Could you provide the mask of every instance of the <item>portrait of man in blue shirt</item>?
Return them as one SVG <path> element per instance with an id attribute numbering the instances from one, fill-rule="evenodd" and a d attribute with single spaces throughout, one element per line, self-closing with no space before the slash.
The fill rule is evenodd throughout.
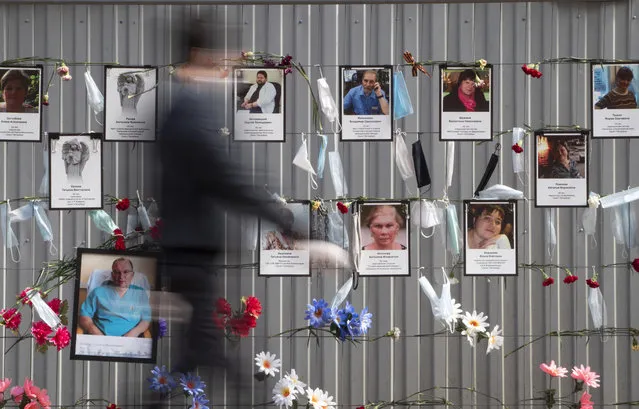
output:
<path id="1" fill-rule="evenodd" d="M 92 290 L 87 296 L 80 309 L 79 325 L 83 329 L 85 334 L 96 335 L 134 337 L 139 337 L 149 328 L 151 320 L 151 308 L 147 292 L 141 287 L 131 284 L 135 273 L 133 265 L 130 259 L 122 257 L 115 260 L 112 265 L 111 279 L 106 281 L 100 286 Z"/>
<path id="2" fill-rule="evenodd" d="M 353 115 L 387 115 L 389 112 L 389 105 L 386 96 L 377 79 L 377 72 L 373 70 L 366 70 L 362 76 L 361 84 L 350 89 L 344 98 L 343 103 L 344 113 L 348 115 L 351 111 Z"/>

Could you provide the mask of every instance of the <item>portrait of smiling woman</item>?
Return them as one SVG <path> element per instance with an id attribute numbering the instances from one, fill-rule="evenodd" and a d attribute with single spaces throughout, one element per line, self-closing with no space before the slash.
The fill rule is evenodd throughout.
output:
<path id="1" fill-rule="evenodd" d="M 0 112 L 17 113 L 37 113 L 38 109 L 26 101 L 29 94 L 30 78 L 28 74 L 23 70 L 13 69 L 9 69 L 0 76 L 0 87 L 1 93 L 0 108 Z"/>
<path id="2" fill-rule="evenodd" d="M 468 249 L 513 249 L 513 240 L 512 236 L 513 226 L 512 214 L 506 205 L 477 203 L 468 206 L 466 245 Z"/>
<path id="3" fill-rule="evenodd" d="M 402 205 L 376 205 L 372 206 L 365 206 L 363 212 L 363 223 L 369 231 L 368 235 L 364 232 L 361 235 L 363 243 L 367 241 L 367 235 L 369 238 L 370 243 L 363 246 L 361 250 L 406 250 L 408 247 L 400 242 L 405 240 L 405 218 L 398 209 Z"/>

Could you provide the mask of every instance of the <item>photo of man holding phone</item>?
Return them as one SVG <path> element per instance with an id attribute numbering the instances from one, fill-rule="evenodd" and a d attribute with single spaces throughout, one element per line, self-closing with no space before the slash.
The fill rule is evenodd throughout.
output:
<path id="1" fill-rule="evenodd" d="M 347 115 L 385 115 L 389 114 L 389 105 L 387 97 L 378 80 L 376 71 L 372 70 L 368 70 L 363 72 L 361 79 L 361 84 L 350 89 L 343 100 L 344 112 Z"/>

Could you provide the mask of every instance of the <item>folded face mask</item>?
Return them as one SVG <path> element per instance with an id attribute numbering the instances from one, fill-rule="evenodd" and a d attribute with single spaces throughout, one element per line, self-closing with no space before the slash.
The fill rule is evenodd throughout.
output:
<path id="1" fill-rule="evenodd" d="M 514 189 L 508 186 L 500 184 L 496 184 L 479 192 L 477 196 L 481 199 L 508 200 L 513 199 L 523 199 L 524 197 L 523 192 Z"/>
<path id="2" fill-rule="evenodd" d="M 421 142 L 418 140 L 412 144 L 412 154 L 415 173 L 417 181 L 417 184 L 419 188 L 430 185 L 431 181 L 428 168 L 422 147 Z"/>
<path id="3" fill-rule="evenodd" d="M 332 181 L 335 189 L 335 194 L 337 198 L 344 197 L 348 196 L 348 189 L 346 181 L 344 176 L 344 172 L 341 159 L 338 151 L 333 151 L 328 153 L 328 157 Z"/>
<path id="4" fill-rule="evenodd" d="M 320 107 L 326 118 L 332 125 L 335 132 L 338 133 L 341 131 L 341 127 L 338 116 L 339 112 L 327 82 L 325 78 L 319 78 L 317 81 L 318 94 L 320 103 Z"/>
<path id="5" fill-rule="evenodd" d="M 462 245 L 462 240 L 461 231 L 459 226 L 456 208 L 455 204 L 449 204 L 446 209 L 447 221 L 447 235 L 448 233 L 447 247 L 453 256 L 458 256 L 460 253 L 460 249 Z"/>
<path id="6" fill-rule="evenodd" d="M 403 72 L 398 71 L 393 74 L 393 115 L 395 120 L 397 120 L 407 116 L 413 114 L 414 112 L 409 93 L 404 79 Z"/>
<path id="7" fill-rule="evenodd" d="M 87 98 L 89 106 L 93 109 L 95 115 L 101 112 L 104 108 L 104 98 L 88 71 L 87 70 L 84 74 L 87 93 Z"/>
<path id="8" fill-rule="evenodd" d="M 311 184 L 313 189 L 317 189 L 318 185 L 314 177 L 316 174 L 309 160 L 308 155 L 308 151 L 306 143 L 306 138 L 302 137 L 302 143 L 298 151 L 293 160 L 293 164 L 303 170 L 307 172 L 311 175 Z"/>
<path id="9" fill-rule="evenodd" d="M 328 241 L 345 249 L 349 248 L 349 239 L 348 232 L 345 227 L 342 215 L 339 212 L 333 211 L 328 214 L 328 222 L 327 237 Z"/>
<path id="10" fill-rule="evenodd" d="M 413 162 L 410 154 L 405 143 L 404 137 L 402 132 L 399 129 L 395 136 L 395 153 L 396 163 L 401 176 L 404 181 L 408 180 L 410 178 L 415 175 L 415 170 Z"/>
<path id="11" fill-rule="evenodd" d="M 459 303 L 455 303 L 455 299 L 451 299 L 450 282 L 443 268 L 442 269 L 442 273 L 444 277 L 444 282 L 440 296 L 438 297 L 432 286 L 426 277 L 419 277 L 418 281 L 422 290 L 429 300 L 434 318 L 438 320 L 453 333 L 455 329 L 455 325 L 458 315 L 461 311 Z"/>
<path id="12" fill-rule="evenodd" d="M 411 219 L 414 226 L 426 229 L 439 225 L 441 223 L 440 214 L 434 203 L 428 200 L 421 200 L 418 202 L 411 202 Z"/>

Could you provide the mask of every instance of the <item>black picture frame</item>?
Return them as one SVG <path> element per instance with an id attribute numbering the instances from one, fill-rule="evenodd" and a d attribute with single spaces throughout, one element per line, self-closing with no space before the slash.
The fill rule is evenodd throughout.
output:
<path id="1" fill-rule="evenodd" d="M 310 257 L 310 248 L 307 246 L 306 250 L 308 254 L 308 270 L 303 274 L 289 273 L 291 274 L 281 273 L 273 274 L 269 273 L 265 274 L 263 271 L 262 264 L 266 259 L 265 254 L 261 253 L 265 251 L 270 251 L 270 249 L 263 249 L 263 220 L 258 217 L 258 248 L 257 252 L 258 258 L 258 277 L 310 277 L 312 269 L 312 261 Z M 312 217 L 311 204 L 311 200 L 289 200 L 285 205 L 303 205 L 307 211 L 306 224 L 307 228 L 305 237 L 305 241 L 310 240 L 311 218 Z M 299 230 L 295 226 L 293 230 Z M 292 250 L 281 250 L 286 252 Z"/>
<path id="2" fill-rule="evenodd" d="M 561 131 L 545 129 L 539 129 L 534 131 L 534 145 L 535 149 L 534 153 L 535 167 L 535 207 L 540 208 L 558 208 L 562 207 L 573 208 L 588 207 L 589 181 L 590 177 L 589 172 L 590 156 L 589 158 L 590 130 L 586 129 L 582 129 L 571 131 Z M 576 150 L 579 157 L 577 165 L 585 174 L 584 178 L 553 178 L 548 176 L 549 169 L 548 163 L 544 161 L 544 150 L 549 152 L 545 154 L 547 162 L 551 153 L 548 139 L 546 139 L 546 149 L 544 149 L 544 142 L 539 140 L 540 136 L 553 138 L 562 138 L 567 145 L 566 139 L 577 138 L 583 138 L 583 144 L 579 145 L 572 143 L 568 152 L 569 158 L 571 154 L 575 156 L 574 150 Z M 562 190 L 576 190 L 576 184 L 581 190 L 580 200 L 578 204 L 570 203 L 562 204 L 560 200 L 550 204 L 544 204 L 546 192 L 541 189 L 548 190 L 550 186 L 544 186 L 551 180 L 562 181 L 565 185 L 569 181 L 573 186 Z M 562 189 L 560 185 L 552 187 L 555 192 L 555 196 L 560 196 Z M 584 183 L 579 183 L 580 179 L 585 179 L 585 186 L 580 186 Z M 579 166 L 583 155 L 583 167 Z"/>
<path id="3" fill-rule="evenodd" d="M 463 112 L 463 116 L 473 123 L 477 120 L 478 114 L 482 114 L 487 111 L 466 112 L 462 111 L 450 111 L 444 109 L 444 96 L 445 88 L 444 90 L 445 73 L 450 70 L 461 71 L 470 69 L 476 71 L 480 69 L 477 63 L 467 64 L 462 63 L 460 64 L 439 64 L 439 71 L 440 75 L 439 86 L 439 140 L 443 142 L 448 141 L 489 141 L 493 139 L 493 100 L 494 102 L 493 91 L 494 84 L 493 77 L 493 64 L 486 64 L 484 70 L 488 70 L 488 83 L 489 95 L 488 108 L 489 132 L 487 136 L 483 138 L 448 138 L 444 137 L 444 113 L 457 112 Z M 461 113 L 456 115 L 461 117 Z"/>
<path id="4" fill-rule="evenodd" d="M 233 66 L 231 69 L 233 82 L 232 93 L 230 100 L 230 104 L 232 112 L 232 120 L 233 128 L 231 131 L 233 142 L 253 142 L 276 143 L 286 143 L 286 111 L 287 107 L 286 92 L 287 88 L 285 68 L 261 66 Z M 275 71 L 279 72 L 280 82 L 270 82 L 267 77 L 267 82 L 272 83 L 276 91 L 274 112 L 263 114 L 248 113 L 248 115 L 266 115 L 281 114 L 280 116 L 274 117 L 269 117 L 273 120 L 281 121 L 281 127 L 277 127 L 273 126 L 272 129 L 281 129 L 281 138 L 238 138 L 238 133 L 244 131 L 238 126 L 239 108 L 243 97 L 240 97 L 240 91 L 245 97 L 253 83 L 242 82 L 242 90 L 239 89 L 238 79 L 246 79 L 246 72 L 255 72 L 257 77 L 257 71 L 266 71 L 268 77 L 270 71 Z"/>
<path id="5" fill-rule="evenodd" d="M 49 210 L 96 210 L 104 208 L 103 195 L 104 197 L 104 146 L 103 139 L 104 135 L 101 133 L 67 133 L 53 132 L 48 134 L 49 175 Z M 54 155 L 59 155 L 62 151 L 63 146 L 58 146 L 61 137 L 82 137 L 89 137 L 91 144 L 88 149 L 96 149 L 97 144 L 99 152 L 99 162 L 100 181 L 99 186 L 100 190 L 99 194 L 100 200 L 99 206 L 58 206 L 55 204 L 54 183 L 56 177 L 58 176 L 53 165 Z"/>
<path id="6" fill-rule="evenodd" d="M 43 119 L 42 110 L 43 106 L 42 102 L 43 94 L 43 86 L 44 66 L 41 64 L 35 64 L 33 65 L 4 65 L 0 66 L 0 78 L 9 70 L 35 70 L 39 71 L 38 89 L 35 93 L 31 88 L 31 84 L 27 92 L 26 98 L 37 98 L 38 115 L 34 115 L 33 117 L 37 117 L 38 124 L 35 130 L 36 137 L 30 139 L 11 137 L 5 137 L 2 127 L 0 125 L 0 142 L 42 142 L 43 130 Z M 13 119 L 16 116 L 24 115 L 25 113 L 14 113 L 0 112 L 0 119 L 10 114 Z M 7 121 L 12 122 L 16 120 L 7 118 Z M 0 99 L 2 99 L 2 93 L 0 89 Z M 30 115 L 34 113 L 26 113 L 28 115 Z M 25 118 L 20 118 L 21 120 Z"/>
<path id="7" fill-rule="evenodd" d="M 639 60 L 630 60 L 622 63 L 613 61 L 590 62 L 590 81 L 591 115 L 590 119 L 591 135 L 591 139 L 626 139 L 639 138 Z M 629 84 L 629 92 L 634 93 L 635 104 L 635 108 L 623 109 L 596 109 L 599 99 L 607 94 L 612 92 L 610 67 L 628 67 L 634 75 Z M 603 125 L 610 127 L 608 131 L 604 131 Z M 616 77 L 617 71 L 615 71 L 615 79 L 612 83 L 616 82 Z"/>
<path id="8" fill-rule="evenodd" d="M 463 221 L 463 229 L 462 234 L 463 238 L 464 260 L 464 276 L 481 277 L 500 277 L 498 276 L 509 277 L 518 276 L 518 232 L 517 221 L 518 213 L 516 200 L 479 200 L 473 199 L 463 201 L 463 210 L 464 214 Z M 508 206 L 508 210 L 504 210 L 505 217 L 503 222 L 508 226 L 508 222 L 512 223 L 512 231 L 509 233 L 504 233 L 503 226 L 498 235 L 506 236 L 509 241 L 510 249 L 497 248 L 483 249 L 469 249 L 468 242 L 469 220 L 469 207 L 478 205 L 481 206 L 486 204 L 501 206 L 499 207 Z M 486 256 L 486 262 L 495 263 L 500 257 L 503 259 L 504 254 L 494 254 L 497 253 L 504 253 L 500 250 L 509 250 L 514 253 L 510 256 L 514 258 L 514 271 L 511 273 L 501 273 L 481 274 L 469 271 L 472 267 L 469 258 L 469 250 L 476 250 L 482 253 L 479 257 Z"/>
<path id="9" fill-rule="evenodd" d="M 360 248 L 358 249 L 359 259 L 359 268 L 358 275 L 362 277 L 409 277 L 412 275 L 411 268 L 411 262 L 410 235 L 411 231 L 410 212 L 410 200 L 403 199 L 393 200 L 358 200 L 352 205 L 357 207 L 359 230 L 357 233 L 360 238 Z M 365 266 L 363 266 L 362 255 L 364 251 L 393 251 L 397 252 L 398 250 L 364 250 L 365 245 L 362 239 L 362 218 L 365 216 L 363 208 L 369 206 L 380 206 L 387 205 L 395 207 L 398 206 L 404 207 L 401 216 L 405 226 L 405 248 L 398 251 L 406 251 L 406 268 L 404 273 L 400 274 L 374 274 L 365 270 Z"/>
<path id="10" fill-rule="evenodd" d="M 158 101 L 157 84 L 159 81 L 159 68 L 152 65 L 105 65 L 104 70 L 104 142 L 129 142 L 142 143 L 155 142 L 157 138 L 159 120 L 158 119 Z M 110 123 L 110 116 L 112 101 L 111 97 L 113 94 L 111 88 L 112 84 L 109 80 L 109 74 L 111 70 L 135 70 L 138 72 L 153 71 L 155 76 L 155 83 L 152 89 L 144 90 L 144 94 L 152 92 L 154 96 L 153 100 L 154 106 L 153 139 L 127 138 L 117 138 L 112 136 L 113 132 L 109 129 Z M 116 95 L 120 94 L 116 88 Z"/>
<path id="11" fill-rule="evenodd" d="M 337 98 L 339 115 L 339 119 L 342 126 L 340 133 L 340 142 L 385 142 L 392 141 L 394 136 L 393 97 L 393 65 L 340 65 L 338 74 L 339 76 L 339 98 Z M 347 92 L 361 84 L 362 80 L 362 71 L 373 70 L 378 72 L 378 81 L 384 93 L 387 97 L 389 109 L 387 116 L 390 122 L 386 136 L 382 138 L 344 138 L 345 128 L 349 127 L 345 122 L 347 117 L 357 117 L 360 115 L 352 114 L 344 114 L 344 99 Z M 345 78 L 345 71 L 349 72 L 353 71 L 352 75 L 358 76 L 356 81 L 347 81 L 353 84 L 347 88 Z M 388 72 L 381 80 L 379 77 L 379 72 Z M 384 134 L 383 129 L 380 134 Z M 372 115 L 376 117 L 380 115 Z M 366 117 L 367 115 L 361 115 Z"/>
<path id="12" fill-rule="evenodd" d="M 70 348 L 70 360 L 77 360 L 101 361 L 135 363 L 155 363 L 157 359 L 157 344 L 159 332 L 159 324 L 153 317 L 152 307 L 154 303 L 151 299 L 154 295 L 153 293 L 159 291 L 161 287 L 160 263 L 161 257 L 160 252 L 140 251 L 124 251 L 105 249 L 78 248 L 76 262 L 76 277 L 74 293 L 75 295 L 73 307 L 72 334 Z M 140 259 L 146 259 L 148 264 L 155 266 L 155 271 L 145 272 L 143 274 L 147 281 L 152 277 L 149 290 L 150 296 L 149 300 L 151 311 L 151 322 L 149 328 L 151 344 L 151 352 L 149 357 L 140 357 L 109 355 L 83 354 L 77 352 L 79 340 L 78 335 L 80 306 L 81 288 L 84 262 L 86 269 L 90 269 L 93 265 L 101 266 L 101 275 L 106 270 L 110 270 L 112 265 L 108 262 L 122 257 L 135 259 L 134 272 Z M 109 336 L 110 342 L 124 337 Z M 135 338 L 144 340 L 150 338 L 146 336 Z M 90 274 L 96 274 L 99 270 L 92 270 Z M 92 337 L 108 337 L 93 334 Z M 84 297 L 90 294 L 84 289 L 86 293 Z M 139 344 L 148 344 L 147 341 Z M 142 273 L 141 270 L 135 273 Z"/>

